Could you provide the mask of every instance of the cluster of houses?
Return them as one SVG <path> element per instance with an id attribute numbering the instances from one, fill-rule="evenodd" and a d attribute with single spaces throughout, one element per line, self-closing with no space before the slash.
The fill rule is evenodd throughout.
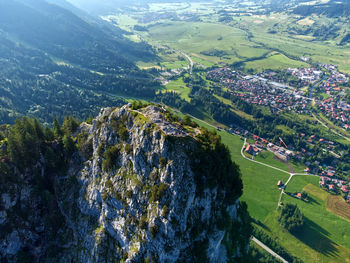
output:
<path id="1" fill-rule="evenodd" d="M 346 182 L 346 181 L 326 176 L 321 176 L 320 179 L 320 185 L 322 188 L 334 193 L 337 193 L 341 192 L 345 195 L 345 199 L 350 203 L 350 199 L 348 193 L 349 193 L 349 189 L 350 183 Z"/>
<path id="2" fill-rule="evenodd" d="M 311 68 L 288 68 L 287 72 L 301 80 L 306 84 L 318 81 L 319 80 L 322 73 L 322 71 L 316 68 L 309 67 Z"/>
<path id="3" fill-rule="evenodd" d="M 345 103 L 341 101 L 334 101 L 332 97 L 320 102 L 318 106 L 320 111 L 326 116 L 334 122 L 339 124 L 339 125 L 345 129 L 349 129 L 350 127 L 350 105 Z"/>
<path id="4" fill-rule="evenodd" d="M 261 152 L 262 149 L 261 148 L 251 144 L 248 144 L 245 149 L 245 152 L 253 156 L 255 156 L 260 152 Z"/>
<path id="5" fill-rule="evenodd" d="M 337 123 L 338 122 L 344 129 L 349 129 L 350 111 L 350 105 L 342 101 L 340 97 L 345 94 L 343 90 L 340 86 L 350 80 L 345 74 L 341 73 L 337 70 L 336 66 L 327 64 L 321 64 L 319 65 L 325 68 L 329 71 L 329 75 L 320 83 L 319 87 L 320 91 L 326 93 L 329 97 L 319 102 L 319 107 L 320 111 L 324 113 L 328 118 Z"/>
<path id="6" fill-rule="evenodd" d="M 316 135 L 312 135 L 308 136 L 304 133 L 301 133 L 300 135 L 302 139 L 303 139 L 309 144 L 314 145 L 317 143 L 321 144 L 324 147 L 328 150 L 334 150 L 335 146 L 335 143 L 332 141 L 326 140 L 323 138 L 317 137 Z M 305 149 L 301 149 L 301 151 L 305 153 L 306 151 Z"/>
<path id="7" fill-rule="evenodd" d="M 271 70 L 266 70 L 262 72 L 255 75 L 255 76 L 267 81 L 272 84 L 274 84 L 280 87 L 285 88 L 291 88 L 287 85 L 291 85 L 288 83 L 292 80 L 288 78 L 288 75 L 293 76 L 285 70 L 282 71 L 281 74 Z M 292 85 L 294 87 L 299 88 L 303 87 L 308 84 L 308 83 L 296 78 L 295 78 Z M 297 79 L 299 81 L 294 81 Z M 287 84 L 282 84 L 282 83 L 286 83 Z"/>
<path id="8" fill-rule="evenodd" d="M 349 190 L 350 184 L 347 180 L 337 178 L 335 169 L 330 166 L 323 168 L 320 177 L 320 186 L 324 189 L 330 192 L 337 194 L 343 193 L 344 199 L 349 203 L 350 203 L 350 199 Z"/>
<path id="9" fill-rule="evenodd" d="M 207 73 L 207 78 L 213 81 L 219 82 L 227 87 L 231 92 L 234 95 L 249 103 L 264 106 L 269 106 L 275 112 L 279 112 L 283 110 L 292 110 L 298 113 L 306 113 L 307 111 L 308 99 L 295 92 L 288 89 L 282 84 L 270 82 L 266 79 L 256 76 L 245 76 L 227 67 L 217 68 L 212 70 Z"/>

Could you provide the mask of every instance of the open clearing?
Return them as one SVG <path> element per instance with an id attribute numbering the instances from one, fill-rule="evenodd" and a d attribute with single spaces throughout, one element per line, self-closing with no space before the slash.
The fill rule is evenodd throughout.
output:
<path id="1" fill-rule="evenodd" d="M 315 21 L 307 17 L 307 18 L 302 19 L 296 22 L 298 23 L 298 24 L 306 26 L 310 26 L 314 24 L 315 22 Z"/>
<path id="2" fill-rule="evenodd" d="M 162 92 L 168 92 L 170 91 L 175 92 L 179 94 L 181 98 L 187 101 L 190 101 L 189 94 L 191 89 L 185 85 L 187 84 L 183 82 L 182 78 L 179 78 L 175 80 L 172 80 L 166 85 L 166 89 L 161 91 Z"/>
<path id="3" fill-rule="evenodd" d="M 306 67 L 309 65 L 306 63 L 291 59 L 282 54 L 274 54 L 265 58 L 248 62 L 245 63 L 245 67 L 248 69 L 253 69 L 257 72 L 260 72 L 269 69 L 275 70 L 280 69 L 291 68 Z"/>

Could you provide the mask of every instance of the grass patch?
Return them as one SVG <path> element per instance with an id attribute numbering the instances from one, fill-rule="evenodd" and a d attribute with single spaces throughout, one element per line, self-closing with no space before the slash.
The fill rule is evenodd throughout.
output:
<path id="1" fill-rule="evenodd" d="M 279 160 L 275 158 L 275 156 L 272 152 L 266 151 L 262 151 L 264 152 L 260 152 L 255 158 L 255 160 L 272 166 L 279 168 L 288 172 L 289 172 L 289 168 L 286 163 Z"/>
<path id="2" fill-rule="evenodd" d="M 240 199 L 247 202 L 250 215 L 259 220 L 262 221 L 268 216 L 270 212 L 275 210 L 279 199 L 280 191 L 276 185 L 279 180 L 286 181 L 289 177 L 288 175 L 270 168 L 252 162 L 243 158 L 240 152 L 244 141 L 238 136 L 229 134 L 223 131 L 216 131 L 221 136 L 223 143 L 227 145 L 231 153 L 232 160 L 239 164 L 242 175 L 243 184 L 244 186 L 243 195 Z M 211 130 L 215 129 L 202 121 L 196 121 L 199 125 Z"/>
<path id="3" fill-rule="evenodd" d="M 252 69 L 256 72 L 260 72 L 265 70 L 268 69 L 274 70 L 288 68 L 290 67 L 293 68 L 307 67 L 308 65 L 306 63 L 291 59 L 282 54 L 277 53 L 277 55 L 274 51 L 271 55 L 265 58 L 259 60 L 255 60 L 250 62 L 246 62 L 245 64 L 245 68 L 248 69 Z"/>
<path id="4" fill-rule="evenodd" d="M 309 195 L 309 203 L 304 202 L 286 195 L 283 196 L 283 202 L 297 204 L 300 209 L 307 219 L 305 228 L 298 234 L 294 236 L 286 237 L 281 240 L 281 244 L 295 254 L 299 256 L 308 263 L 309 258 L 316 259 L 312 262 L 341 262 L 345 259 L 350 259 L 350 231 L 348 222 L 344 219 L 330 212 L 326 208 L 327 199 L 333 197 L 318 186 L 319 178 L 312 176 L 294 176 L 286 189 L 287 192 L 306 191 Z M 267 224 L 272 230 L 272 222 L 268 220 Z M 280 235 L 281 232 L 277 230 L 276 234 Z"/>
<path id="5" fill-rule="evenodd" d="M 188 87 L 186 85 L 183 81 L 182 78 L 178 78 L 178 79 L 170 81 L 165 87 L 165 90 L 162 90 L 162 92 L 172 91 L 178 93 L 182 99 L 186 100 L 186 101 L 190 102 L 189 94 L 190 94 L 191 89 Z"/>

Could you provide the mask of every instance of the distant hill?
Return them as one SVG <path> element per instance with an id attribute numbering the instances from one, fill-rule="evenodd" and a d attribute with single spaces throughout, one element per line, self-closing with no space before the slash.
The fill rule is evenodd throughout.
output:
<path id="1" fill-rule="evenodd" d="M 304 16 L 308 16 L 312 14 L 325 15 L 331 17 L 346 17 L 350 16 L 350 1 L 335 1 L 333 0 L 326 4 L 312 5 L 301 5 L 297 7 L 293 10 L 293 13 L 298 14 Z"/>
<path id="2" fill-rule="evenodd" d="M 104 71 L 108 68 L 128 67 L 132 67 L 132 63 L 126 58 L 135 56 L 142 57 L 150 56 L 149 52 L 144 52 L 144 49 L 137 48 L 133 43 L 122 38 L 121 35 L 117 36 L 109 35 L 100 28 L 85 21 L 68 10 L 56 5 L 39 0 L 29 0 L 24 2 L 16 1 L 0 1 L 0 29 L 28 44 L 34 47 L 42 50 L 52 55 L 69 61 L 77 64 L 84 65 L 89 64 L 91 68 L 95 70 Z"/>
<path id="3" fill-rule="evenodd" d="M 73 114 L 78 117 L 85 118 L 92 114 L 96 114 L 100 107 L 120 105 L 121 101 L 116 99 L 113 94 L 120 94 L 146 96 L 154 96 L 154 91 L 158 84 L 153 82 L 153 77 L 147 73 L 139 70 L 133 63 L 134 58 L 146 60 L 154 56 L 151 47 L 144 43 L 134 43 L 124 38 L 121 30 L 107 25 L 79 10 L 62 0 L 58 2 L 60 6 L 40 0 L 28 0 L 6 1 L 0 0 L 0 124 L 13 122 L 17 116 L 26 115 L 39 118 L 42 122 L 51 122 L 53 116 L 62 117 L 68 114 Z M 73 11 L 64 8 L 65 5 Z"/>

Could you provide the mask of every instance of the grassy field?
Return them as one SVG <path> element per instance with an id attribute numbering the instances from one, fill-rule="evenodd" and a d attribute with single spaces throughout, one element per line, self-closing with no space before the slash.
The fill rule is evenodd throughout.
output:
<path id="1" fill-rule="evenodd" d="M 279 168 L 288 172 L 290 172 L 287 164 L 275 158 L 275 156 L 272 152 L 266 151 L 262 151 L 264 152 L 260 152 L 254 159 L 254 160 L 273 166 Z"/>
<path id="2" fill-rule="evenodd" d="M 183 51 L 189 54 L 194 61 L 206 66 L 210 66 L 220 63 L 231 63 L 252 58 L 262 58 L 247 63 L 247 67 L 257 71 L 264 69 L 277 69 L 289 67 L 296 67 L 308 65 L 298 59 L 303 56 L 311 57 L 314 61 L 339 65 L 341 70 L 350 73 L 350 47 L 337 45 L 340 39 L 324 41 L 316 40 L 312 34 L 305 34 L 294 31 L 290 28 L 304 29 L 308 27 L 331 23 L 333 21 L 323 16 L 301 17 L 283 12 L 264 15 L 232 15 L 230 21 L 220 21 L 220 11 L 237 11 L 237 7 L 220 2 L 204 2 L 197 3 L 154 3 L 149 5 L 148 9 L 122 12 L 116 14 L 103 17 L 105 20 L 117 23 L 121 28 L 136 35 L 124 35 L 133 41 L 140 41 L 138 34 L 142 35 L 142 39 L 154 45 L 166 45 Z M 133 32 L 136 24 L 147 27 L 148 32 Z M 221 51 L 221 55 L 209 55 L 201 54 L 214 49 Z M 243 11 L 249 10 L 248 1 L 238 7 Z M 266 58 L 262 56 L 272 52 L 279 52 Z M 189 19 L 169 17 L 175 14 Z M 347 25 L 343 23 L 344 33 Z M 168 65 L 171 69 L 174 65 Z"/>
<path id="3" fill-rule="evenodd" d="M 261 30 L 252 32 L 253 36 L 252 40 L 266 47 L 283 52 L 292 56 L 299 57 L 303 56 L 304 54 L 308 54 L 308 56 L 312 57 L 314 61 L 339 65 L 340 69 L 341 70 L 348 73 L 350 72 L 350 59 L 349 61 L 350 53 L 350 48 L 343 48 L 330 45 L 326 45 L 325 43 L 313 42 L 303 40 L 299 39 L 292 39 L 290 36 L 270 34 Z"/>
<path id="4" fill-rule="evenodd" d="M 279 168 L 288 172 L 302 173 L 304 171 L 305 167 L 302 163 L 295 163 L 291 161 L 287 162 L 290 164 L 288 165 L 287 163 L 280 160 L 276 159 L 274 154 L 272 152 L 266 151 L 262 151 L 264 152 L 261 152 L 256 156 L 254 160 L 273 166 Z M 293 170 L 290 169 L 292 168 Z"/>
<path id="5" fill-rule="evenodd" d="M 164 92 L 171 91 L 175 92 L 179 94 L 181 98 L 187 101 L 190 101 L 189 94 L 191 90 L 188 86 L 187 88 L 186 85 L 183 81 L 182 78 L 178 78 L 178 79 L 170 81 L 165 87 L 165 90 L 161 91 Z"/>
<path id="6" fill-rule="evenodd" d="M 198 59 L 214 63 L 222 62 L 226 63 L 230 63 L 241 60 L 240 57 L 249 58 L 261 56 L 269 51 L 262 48 L 256 48 L 256 45 L 247 40 L 245 32 L 239 29 L 221 24 L 190 22 L 169 22 L 169 23 L 150 25 L 148 29 L 148 33 L 146 37 L 153 42 L 160 44 L 165 44 L 183 51 L 190 54 L 194 59 Z M 222 55 L 208 55 L 207 52 L 214 49 L 222 52 Z"/>
<path id="7" fill-rule="evenodd" d="M 307 262 L 350 262 L 350 230 L 348 221 L 328 211 L 326 205 L 327 199 L 330 195 L 319 188 L 319 178 L 315 176 L 294 176 L 288 185 L 285 191 L 292 192 L 297 192 L 306 191 L 309 195 L 310 203 L 306 203 L 300 200 L 291 197 L 285 194 L 282 199 L 282 203 L 296 203 L 306 217 L 306 223 L 302 232 L 296 235 L 291 234 L 280 226 L 277 220 L 278 214 L 277 203 L 279 199 L 280 191 L 276 186 L 278 180 L 287 181 L 288 175 L 277 171 L 251 162 L 242 158 L 240 152 L 244 141 L 237 136 L 231 135 L 223 131 L 218 131 L 222 138 L 222 141 L 229 147 L 233 160 L 239 164 L 240 166 L 244 188 L 244 192 L 241 200 L 248 204 L 248 210 L 252 217 L 262 222 L 264 230 L 285 248 L 289 252 Z M 271 159 L 271 155 L 259 160 L 274 165 L 280 165 L 277 160 Z M 203 122 L 197 122 L 201 125 L 209 129 L 214 129 Z"/>
<path id="8" fill-rule="evenodd" d="M 344 219 L 327 210 L 326 202 L 330 195 L 318 186 L 319 178 L 310 176 L 294 176 L 288 185 L 285 191 L 292 192 L 297 192 L 306 191 L 309 195 L 309 203 L 300 200 L 287 195 L 283 195 L 282 203 L 292 203 L 297 204 L 306 218 L 306 224 L 301 232 L 294 236 L 283 230 L 278 230 L 275 234 L 272 230 L 271 233 L 277 235 L 282 246 L 286 247 L 289 251 L 303 259 L 307 262 L 342 262 L 350 262 L 350 231 L 348 222 Z M 273 216 L 264 222 L 268 225 L 277 225 Z M 310 261 L 311 257 L 314 261 Z"/>
<path id="9" fill-rule="evenodd" d="M 276 53 L 274 51 L 274 53 L 270 55 L 265 58 L 248 62 L 245 63 L 245 68 L 248 69 L 252 69 L 256 72 L 261 72 L 267 69 L 277 70 L 280 69 L 290 68 L 307 67 L 308 65 L 306 63 L 291 59 L 282 54 Z"/>

